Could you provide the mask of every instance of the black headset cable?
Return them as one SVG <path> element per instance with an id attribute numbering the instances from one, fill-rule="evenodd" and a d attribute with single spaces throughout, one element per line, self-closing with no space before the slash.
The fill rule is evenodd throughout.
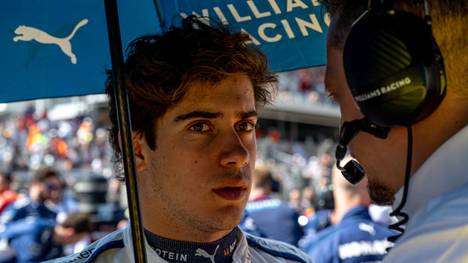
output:
<path id="1" fill-rule="evenodd" d="M 400 232 L 399 234 L 392 236 L 388 237 L 388 241 L 394 242 L 403 234 L 405 230 L 404 225 L 408 222 L 409 218 L 408 214 L 402 211 L 403 208 L 406 203 L 407 198 L 408 194 L 410 177 L 411 173 L 412 155 L 412 148 L 413 142 L 412 129 L 411 125 L 407 127 L 407 155 L 405 177 L 403 192 L 403 195 L 400 203 L 396 209 L 390 213 L 390 216 L 396 216 L 399 220 L 399 221 L 389 226 L 390 229 Z"/>

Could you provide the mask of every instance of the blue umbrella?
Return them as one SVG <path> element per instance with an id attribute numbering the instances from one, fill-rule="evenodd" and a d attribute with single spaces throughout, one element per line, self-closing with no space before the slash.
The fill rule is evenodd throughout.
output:
<path id="1" fill-rule="evenodd" d="M 143 243 L 143 229 L 141 224 L 131 136 L 130 114 L 128 110 L 127 97 L 122 71 L 123 59 L 122 47 L 138 36 L 162 32 L 180 20 L 179 18 L 193 14 L 207 18 L 207 23 L 218 21 L 249 34 L 252 40 L 250 44 L 257 46 L 267 55 L 272 69 L 278 72 L 321 65 L 325 64 L 325 37 L 329 22 L 329 18 L 317 0 L 249 0 L 245 1 L 223 0 L 206 0 L 202 1 L 186 0 L 141 0 L 137 1 L 123 0 L 5 0 L 0 11 L 0 69 L 2 80 L 0 87 L 0 103 L 33 99 L 104 93 L 105 69 L 112 67 L 116 97 L 126 182 L 134 249 L 135 262 L 146 262 L 146 256 Z"/>
<path id="2" fill-rule="evenodd" d="M 104 93 L 105 68 L 110 68 L 111 64 L 107 33 L 104 1 L 92 0 L 7 0 L 2 3 L 0 25 L 0 70 L 2 78 L 0 89 L 0 103 L 32 99 Z M 325 34 L 328 27 L 329 19 L 324 12 L 324 8 L 315 0 L 251 0 L 245 1 L 223 0 L 206 0 L 202 1 L 184 0 L 162 0 L 158 1 L 144 0 L 133 1 L 127 0 L 118 0 L 118 7 L 123 47 L 133 39 L 144 34 L 159 33 L 178 21 L 177 17 L 193 14 L 207 17 L 214 21 L 220 21 L 234 28 L 243 30 L 252 36 L 252 44 L 258 46 L 269 57 L 271 69 L 279 72 L 325 64 Z"/>

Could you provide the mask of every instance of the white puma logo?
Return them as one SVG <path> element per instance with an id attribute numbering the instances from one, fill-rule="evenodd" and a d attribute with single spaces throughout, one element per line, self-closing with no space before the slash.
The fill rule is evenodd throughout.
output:
<path id="1" fill-rule="evenodd" d="M 373 225 L 370 224 L 360 223 L 359 226 L 358 226 L 360 230 L 367 232 L 371 235 L 373 236 L 376 233 L 374 228 Z"/>
<path id="2" fill-rule="evenodd" d="M 59 38 L 51 35 L 39 29 L 33 27 L 22 25 L 17 27 L 14 32 L 17 34 L 13 39 L 14 42 L 20 41 L 29 41 L 34 40 L 40 43 L 45 44 L 54 44 L 58 45 L 63 52 L 70 58 L 72 64 L 76 64 L 77 60 L 76 55 L 72 52 L 72 48 L 70 40 L 73 38 L 78 29 L 88 23 L 88 19 L 82 19 L 74 28 L 72 32 L 68 36 L 64 38 Z"/>
<path id="3" fill-rule="evenodd" d="M 217 251 L 219 247 L 219 245 L 218 244 L 213 254 L 211 255 L 204 250 L 199 248 L 196 251 L 195 257 L 196 256 L 202 256 L 206 258 L 208 258 L 210 259 L 212 263 L 215 263 L 215 256 Z"/>

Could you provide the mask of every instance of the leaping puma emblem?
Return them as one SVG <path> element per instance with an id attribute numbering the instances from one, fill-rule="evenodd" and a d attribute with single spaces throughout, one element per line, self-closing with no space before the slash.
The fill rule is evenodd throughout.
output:
<path id="1" fill-rule="evenodd" d="M 69 57 L 72 64 L 76 64 L 77 60 L 76 56 L 72 51 L 72 46 L 70 41 L 74 36 L 78 29 L 88 23 L 88 19 L 82 19 L 78 23 L 67 37 L 63 38 L 59 38 L 51 35 L 39 29 L 33 27 L 22 25 L 17 27 L 14 31 L 16 35 L 13 39 L 14 42 L 20 41 L 29 41 L 34 40 L 42 44 L 55 44 L 59 46 L 63 53 Z"/>
<path id="2" fill-rule="evenodd" d="M 374 236 L 376 232 L 373 225 L 364 223 L 360 223 L 358 227 L 359 227 L 360 230 L 367 232 L 371 235 Z"/>
<path id="3" fill-rule="evenodd" d="M 206 258 L 208 258 L 210 259 L 212 263 L 215 263 L 215 256 L 217 251 L 219 247 L 219 245 L 217 245 L 217 247 L 215 249 L 214 253 L 211 255 L 207 252 L 205 250 L 198 248 L 196 251 L 195 257 L 196 256 L 202 256 Z"/>

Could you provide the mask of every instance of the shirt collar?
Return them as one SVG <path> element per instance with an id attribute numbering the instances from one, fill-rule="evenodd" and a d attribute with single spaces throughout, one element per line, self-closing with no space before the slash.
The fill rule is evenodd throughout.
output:
<path id="1" fill-rule="evenodd" d="M 349 219 L 356 218 L 369 218 L 368 209 L 366 206 L 362 205 L 358 205 L 352 208 L 347 212 L 345 214 L 341 220 L 341 222 L 345 221 Z"/>
<path id="2" fill-rule="evenodd" d="M 452 190 L 468 182 L 468 163 L 466 157 L 468 154 L 468 126 L 466 126 L 447 141 L 434 152 L 423 164 L 411 178 L 409 183 L 408 196 L 407 201 L 403 209 L 410 217 L 420 208 L 428 202 L 432 198 Z M 403 194 L 403 186 L 396 194 L 393 209 L 400 204 Z"/>

